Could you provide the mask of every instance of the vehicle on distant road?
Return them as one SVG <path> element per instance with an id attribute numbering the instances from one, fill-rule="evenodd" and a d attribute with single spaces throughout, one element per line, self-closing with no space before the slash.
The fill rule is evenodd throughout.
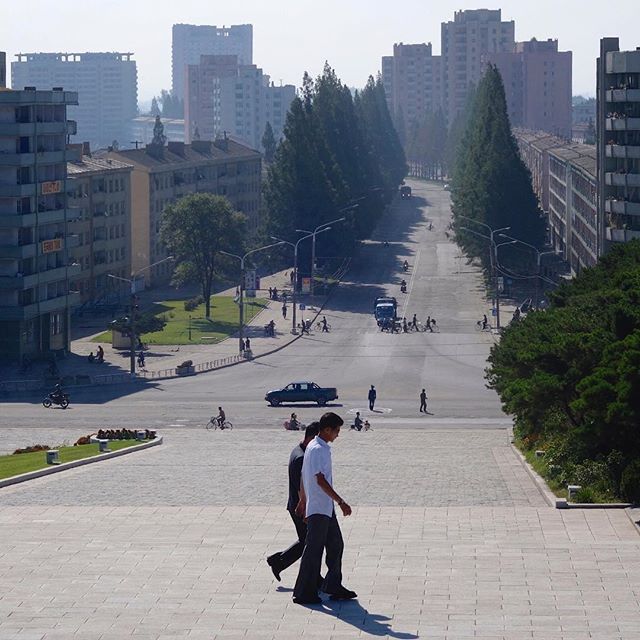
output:
<path id="1" fill-rule="evenodd" d="M 412 194 L 412 190 L 410 186 L 404 185 L 400 187 L 400 195 L 402 199 L 407 199 L 411 198 Z"/>
<path id="2" fill-rule="evenodd" d="M 320 406 L 324 406 L 328 402 L 338 399 L 337 388 L 323 388 L 313 382 L 293 382 L 281 389 L 268 391 L 265 396 L 265 400 L 272 406 L 277 406 L 283 403 L 302 402 L 315 402 Z"/>
<path id="3" fill-rule="evenodd" d="M 376 297 L 374 304 L 374 313 L 378 326 L 381 326 L 384 320 L 395 321 L 397 314 L 397 301 L 395 297 Z"/>

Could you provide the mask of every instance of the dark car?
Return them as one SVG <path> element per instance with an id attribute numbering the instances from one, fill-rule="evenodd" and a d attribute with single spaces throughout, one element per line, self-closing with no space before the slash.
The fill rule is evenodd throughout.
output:
<path id="1" fill-rule="evenodd" d="M 319 406 L 323 406 L 328 402 L 338 398 L 337 388 L 323 388 L 312 382 L 294 382 L 281 389 L 268 391 L 265 396 L 265 400 L 272 406 L 277 406 L 282 403 L 303 402 L 316 402 Z"/>

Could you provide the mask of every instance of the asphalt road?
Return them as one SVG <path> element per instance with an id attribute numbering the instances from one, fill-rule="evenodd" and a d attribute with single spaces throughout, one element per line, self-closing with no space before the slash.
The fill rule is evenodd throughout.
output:
<path id="1" fill-rule="evenodd" d="M 16 433 L 25 428 L 49 428 L 69 434 L 91 431 L 104 426 L 153 426 L 164 430 L 199 428 L 221 404 L 237 428 L 269 427 L 282 429 L 282 423 L 294 409 L 305 424 L 322 413 L 316 405 L 269 408 L 263 398 L 266 390 L 283 386 L 294 380 L 307 380 L 338 388 L 339 399 L 330 407 L 350 419 L 356 411 L 366 409 L 369 384 L 374 384 L 379 394 L 375 412 L 363 411 L 375 427 L 467 428 L 502 428 L 511 422 L 502 412 L 496 394 L 485 387 L 484 368 L 493 337 L 475 329 L 476 320 L 488 311 L 479 269 L 466 263 L 458 247 L 446 236 L 451 214 L 449 194 L 438 184 L 410 181 L 414 196 L 409 200 L 397 200 L 391 215 L 372 240 L 365 242 L 346 280 L 326 306 L 325 314 L 333 329 L 329 334 L 313 333 L 276 354 L 249 363 L 186 379 L 170 380 L 140 388 L 127 385 L 74 391 L 71 408 L 44 410 L 37 397 L 21 403 L 4 402 L 0 406 L 0 426 Z M 400 311 L 410 319 L 415 312 L 422 321 L 429 315 L 436 318 L 441 332 L 392 335 L 378 331 L 372 312 L 376 295 L 396 295 Z M 418 413 L 420 388 L 426 386 L 431 416 Z M 402 277 L 408 281 L 407 295 L 399 292 Z M 406 275 L 401 268 L 404 258 L 412 265 Z"/>

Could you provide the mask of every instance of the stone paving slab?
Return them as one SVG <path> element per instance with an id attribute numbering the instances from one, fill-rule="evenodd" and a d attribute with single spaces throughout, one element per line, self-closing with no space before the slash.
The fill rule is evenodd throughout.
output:
<path id="1" fill-rule="evenodd" d="M 93 507 L 33 506 L 0 508 L 0 575 L 12 577 L 0 582 L 0 638 L 82 639 L 159 638 L 336 638 L 377 637 L 461 640 L 465 638 L 532 638 L 538 640 L 600 638 L 627 640 L 640 638 L 640 537 L 627 515 L 620 511 L 565 511 L 532 507 L 357 507 L 352 518 L 342 519 L 346 548 L 344 563 L 345 583 L 359 592 L 359 601 L 304 608 L 290 602 L 295 570 L 283 573 L 283 583 L 276 583 L 264 561 L 266 554 L 291 543 L 293 530 L 282 507 L 113 507 L 97 505 Z"/>

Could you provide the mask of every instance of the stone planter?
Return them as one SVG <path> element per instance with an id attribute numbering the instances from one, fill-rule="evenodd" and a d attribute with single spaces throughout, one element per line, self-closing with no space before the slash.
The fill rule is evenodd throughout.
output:
<path id="1" fill-rule="evenodd" d="M 180 366 L 176 367 L 176 374 L 180 376 L 188 375 L 192 375 L 195 374 L 195 368 L 192 364 L 191 366 Z"/>

